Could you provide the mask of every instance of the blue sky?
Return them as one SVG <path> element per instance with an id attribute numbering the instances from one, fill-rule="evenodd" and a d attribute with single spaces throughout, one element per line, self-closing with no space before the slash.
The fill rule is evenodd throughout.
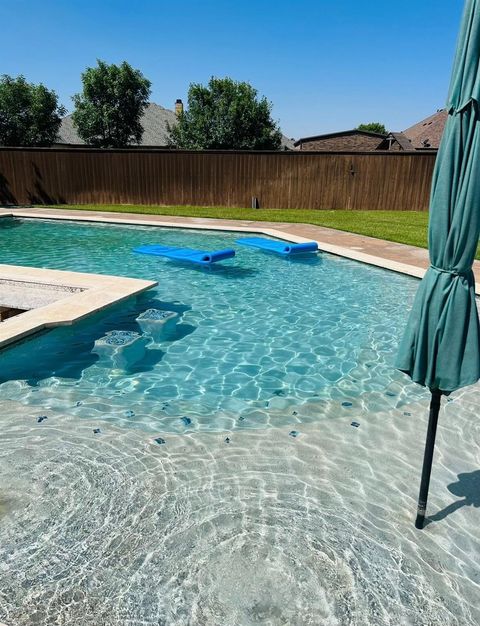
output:
<path id="1" fill-rule="evenodd" d="M 463 0 L 168 0 L 64 0 L 4 0 L 0 5 L 1 34 L 0 73 L 23 74 L 32 82 L 42 82 L 57 91 L 62 102 L 71 110 L 71 96 L 81 89 L 80 75 L 85 67 L 94 65 L 97 58 L 116 63 L 125 60 L 141 70 L 152 82 L 152 101 L 172 109 L 176 98 L 186 99 L 189 82 L 206 82 L 212 74 L 248 81 L 273 102 L 273 117 L 279 121 L 285 134 L 294 138 L 351 128 L 362 122 L 381 121 L 391 130 L 402 130 L 444 106 Z"/>

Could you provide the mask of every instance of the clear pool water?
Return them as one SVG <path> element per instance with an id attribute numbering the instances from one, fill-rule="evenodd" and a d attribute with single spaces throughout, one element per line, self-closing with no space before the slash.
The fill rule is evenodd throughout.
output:
<path id="1" fill-rule="evenodd" d="M 478 385 L 453 395 L 442 410 L 429 504 L 430 522 L 421 534 L 413 526 L 429 396 L 392 368 L 395 351 L 417 285 L 416 280 L 324 254 L 312 259 L 286 260 L 239 248 L 236 258 L 208 271 L 131 253 L 133 247 L 146 242 L 203 248 L 232 246 L 236 234 L 9 219 L 0 221 L 0 262 L 158 279 L 158 289 L 70 328 L 54 330 L 0 353 L 0 621 L 10 626 L 386 626 L 476 626 L 480 621 L 480 501 Z M 175 334 L 157 342 L 135 320 L 148 309 L 178 313 Z M 107 351 L 136 336 L 134 355 Z"/>
<path id="2" fill-rule="evenodd" d="M 416 280 L 325 254 L 289 260 L 238 247 L 236 258 L 211 268 L 198 268 L 131 252 L 134 247 L 146 242 L 211 250 L 233 246 L 238 235 L 154 228 L 12 220 L 0 222 L 1 261 L 9 263 L 147 278 L 159 281 L 158 289 L 73 328 L 58 329 L 3 353 L 0 368 L 0 393 L 8 399 L 69 412 L 76 415 L 154 431 L 216 430 L 259 427 L 320 419 L 324 402 L 364 404 L 371 411 L 385 409 L 409 392 L 419 392 L 391 367 L 399 336 L 416 287 Z M 93 345 L 110 331 L 142 332 L 135 318 L 151 308 L 178 312 L 177 333 L 166 341 L 148 341 L 143 356 L 112 363 L 112 359 L 99 358 Z"/>

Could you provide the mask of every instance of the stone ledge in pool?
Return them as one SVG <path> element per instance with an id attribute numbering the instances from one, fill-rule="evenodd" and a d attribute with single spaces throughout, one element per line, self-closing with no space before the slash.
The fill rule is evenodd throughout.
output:
<path id="1" fill-rule="evenodd" d="M 116 303 L 143 292 L 157 285 L 154 281 L 143 280 L 114 276 L 101 275 L 8 265 L 0 265 L 0 284 L 14 284 L 17 292 L 17 299 L 29 300 L 32 306 L 22 307 L 30 310 L 10 318 L 0 323 L 0 348 L 47 328 L 71 324 Z M 52 295 L 52 302 L 37 301 L 37 305 L 33 304 L 32 294 L 44 286 Z"/>

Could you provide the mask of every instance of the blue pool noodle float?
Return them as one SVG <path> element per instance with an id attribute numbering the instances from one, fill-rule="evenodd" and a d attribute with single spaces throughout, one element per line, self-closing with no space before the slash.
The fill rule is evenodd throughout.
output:
<path id="1" fill-rule="evenodd" d="M 145 245 L 134 249 L 134 252 L 164 257 L 175 260 L 184 261 L 206 266 L 222 260 L 234 257 L 236 252 L 232 249 L 227 249 L 211 252 L 185 248 L 180 248 L 158 245 Z"/>
<path id="2" fill-rule="evenodd" d="M 236 241 L 237 244 L 260 249 L 269 252 L 273 252 L 285 256 L 292 256 L 298 254 L 318 252 L 318 246 L 316 242 L 295 243 L 291 243 L 256 237 L 251 238 L 243 238 Z"/>

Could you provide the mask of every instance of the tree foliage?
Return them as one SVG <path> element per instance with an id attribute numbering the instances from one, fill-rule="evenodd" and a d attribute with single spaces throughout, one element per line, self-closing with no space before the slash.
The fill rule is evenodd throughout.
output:
<path id="1" fill-rule="evenodd" d="M 25 77 L 21 76 L 14 78 L 4 74 L 0 79 L 0 144 L 10 146 L 47 146 L 52 144 L 56 139 L 61 122 L 61 118 L 66 112 L 64 107 L 59 105 L 57 94 L 53 91 L 48 89 L 42 84 L 35 85 L 26 81 Z"/>
<path id="2" fill-rule="evenodd" d="M 377 122 L 372 122 L 368 123 L 363 123 L 358 126 L 356 130 L 361 130 L 376 133 L 387 135 L 388 132 L 384 124 Z"/>
<path id="3" fill-rule="evenodd" d="M 81 138 L 88 144 L 100 147 L 122 147 L 141 141 L 143 130 L 140 119 L 148 103 L 151 83 L 139 70 L 133 69 L 126 61 L 120 65 L 108 64 L 98 59 L 96 67 L 86 69 L 82 76 L 83 88 L 82 92 L 73 96 L 75 107 L 72 117 L 73 122 Z"/>
<path id="4" fill-rule="evenodd" d="M 234 81 L 230 78 L 216 78 L 212 77 L 207 86 L 192 83 L 189 88 L 187 110 L 179 114 L 177 123 L 169 127 L 170 143 L 173 147 L 185 149 L 226 149 L 249 150 L 276 150 L 281 148 L 281 133 L 277 125 L 271 118 L 271 103 L 264 97 L 259 98 L 257 90 L 247 83 Z"/>

